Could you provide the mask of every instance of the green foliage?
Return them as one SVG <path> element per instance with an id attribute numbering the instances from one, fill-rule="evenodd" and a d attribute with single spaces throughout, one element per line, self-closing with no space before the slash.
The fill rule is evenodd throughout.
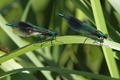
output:
<path id="1" fill-rule="evenodd" d="M 119 10 L 120 8 L 116 8 L 117 5 L 113 4 L 111 4 L 107 1 L 101 0 L 101 2 L 98 0 L 50 0 L 29 0 L 31 1 L 25 0 L 26 1 L 18 0 L 1 0 L 0 3 L 1 12 L 0 17 L 0 41 L 1 45 L 3 45 L 10 49 L 9 53 L 4 55 L 4 53 L 0 52 L 1 56 L 0 60 L 1 68 L 0 75 L 0 79 L 6 80 L 10 78 L 9 80 L 14 80 L 18 79 L 23 80 L 41 80 L 39 79 L 46 80 L 77 80 L 75 79 L 84 80 L 92 79 L 99 80 L 117 80 L 118 77 L 119 79 L 119 68 L 118 70 L 119 64 L 119 59 L 120 43 L 119 45 L 120 39 L 120 31 L 119 26 L 120 22 L 119 17 L 120 19 Z M 104 40 L 103 47 L 101 46 L 99 42 L 93 44 L 94 40 L 88 39 L 84 44 L 84 41 L 86 38 L 71 30 L 65 20 L 64 20 L 56 14 L 63 13 L 72 15 L 89 24 L 93 26 L 96 26 L 97 29 L 102 31 L 103 33 L 107 33 L 109 34 L 109 38 L 108 40 Z M 26 37 L 28 38 L 18 36 L 12 32 L 12 28 L 5 25 L 7 23 L 13 23 L 17 21 L 22 21 L 29 22 L 35 25 L 42 26 L 48 29 L 57 31 L 61 34 L 54 39 L 51 44 L 51 38 L 50 38 L 46 40 L 41 40 L 38 42 L 36 42 L 36 37 Z M 13 61 L 8 61 L 12 59 Z M 113 8 L 114 6 L 115 10 Z M 18 69 L 21 68 L 23 69 Z"/>

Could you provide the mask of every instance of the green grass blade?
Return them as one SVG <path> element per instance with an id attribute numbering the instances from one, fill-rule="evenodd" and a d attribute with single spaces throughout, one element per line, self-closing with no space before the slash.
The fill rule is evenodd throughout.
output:
<path id="1" fill-rule="evenodd" d="M 120 14 L 120 0 L 108 0 L 109 2 L 118 13 Z"/>
<path id="2" fill-rule="evenodd" d="M 102 31 L 105 32 L 107 32 L 105 21 L 104 16 L 103 18 L 103 14 L 100 3 L 100 0 L 91 0 L 91 3 L 94 15 L 97 28 Z M 108 67 L 108 68 L 110 72 L 110 74 L 112 77 L 119 78 L 119 72 L 118 71 L 120 70 L 117 69 L 117 65 L 115 61 L 115 58 L 114 58 L 112 50 L 104 47 L 102 47 L 104 54 Z"/>
<path id="3" fill-rule="evenodd" d="M 51 71 L 56 72 L 60 74 L 73 74 L 80 75 L 90 78 L 100 80 L 119 80 L 119 79 L 108 77 L 109 76 L 100 75 L 92 73 L 91 73 L 80 71 L 76 70 L 78 71 L 74 70 L 70 70 L 58 68 L 52 67 L 37 67 L 33 68 L 27 68 L 19 69 L 11 71 L 1 74 L 0 73 L 0 78 L 2 78 L 9 75 L 14 74 L 19 72 L 28 70 L 29 71 L 39 70 L 44 71 Z"/>
<path id="4" fill-rule="evenodd" d="M 22 15 L 21 20 L 22 21 L 26 21 L 29 11 L 31 6 L 31 2 L 29 1 L 26 6 Z"/>
<path id="5" fill-rule="evenodd" d="M 80 0 L 71 0 L 75 5 L 75 6 L 81 10 L 94 24 L 94 20 L 93 16 L 92 11 L 91 11 L 84 5 L 83 4 Z"/>
<path id="6" fill-rule="evenodd" d="M 0 63 L 4 62 L 8 60 L 21 55 L 27 53 L 25 52 L 29 52 L 37 49 L 48 47 L 53 45 L 51 45 L 51 40 L 46 41 L 48 40 L 41 42 L 27 45 L 17 50 L 12 52 L 7 55 L 0 58 Z M 83 44 L 85 39 L 86 39 L 86 37 L 78 36 L 61 36 L 63 37 L 59 37 L 55 38 L 58 40 L 56 42 L 54 39 L 53 44 L 55 45 L 70 44 Z M 120 44 L 113 42 L 105 40 L 105 43 L 104 41 L 103 46 L 107 47 L 108 48 L 112 47 L 111 46 L 115 49 L 116 47 L 115 48 L 113 47 L 117 45 L 118 47 L 119 48 L 116 48 L 120 50 Z M 100 43 L 94 43 L 93 44 L 94 40 L 89 39 L 84 43 L 87 44 L 96 45 L 100 46 Z M 116 45 L 114 45 L 115 43 Z"/>

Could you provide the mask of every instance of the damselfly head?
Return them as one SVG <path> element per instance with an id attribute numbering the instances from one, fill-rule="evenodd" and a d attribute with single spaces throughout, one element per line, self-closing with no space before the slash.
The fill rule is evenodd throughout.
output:
<path id="1" fill-rule="evenodd" d="M 100 38 L 101 38 L 105 39 L 103 38 L 107 39 L 108 38 L 108 34 L 102 34 L 104 33 L 98 30 L 96 30 L 94 34 Z"/>
<path id="2" fill-rule="evenodd" d="M 59 33 L 55 31 L 49 30 L 47 34 L 50 36 L 58 36 L 59 34 Z"/>

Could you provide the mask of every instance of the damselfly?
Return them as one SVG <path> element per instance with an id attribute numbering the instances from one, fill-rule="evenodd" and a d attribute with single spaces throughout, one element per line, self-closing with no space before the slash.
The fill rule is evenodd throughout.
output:
<path id="1" fill-rule="evenodd" d="M 95 41 L 93 42 L 98 41 L 101 43 L 105 42 L 103 41 L 105 37 L 106 40 L 108 38 L 108 34 L 103 34 L 103 32 L 101 32 L 101 31 L 94 28 L 94 27 L 87 24 L 83 22 L 72 16 L 66 15 L 59 13 L 58 14 L 58 15 L 66 19 L 70 27 L 71 28 L 75 31 L 83 34 L 86 36 L 87 36 L 87 37 L 84 42 L 86 41 L 88 37 L 94 39 Z"/>
<path id="2" fill-rule="evenodd" d="M 13 27 L 13 33 L 18 34 L 16 35 L 24 37 L 37 36 L 41 36 L 39 35 L 47 36 L 51 36 L 49 37 L 54 38 L 50 40 L 55 40 L 56 36 L 59 35 L 58 32 L 51 30 L 46 29 L 42 27 L 33 25 L 34 24 L 24 22 L 20 22 L 17 24 L 10 24 L 10 23 L 5 25 Z"/>

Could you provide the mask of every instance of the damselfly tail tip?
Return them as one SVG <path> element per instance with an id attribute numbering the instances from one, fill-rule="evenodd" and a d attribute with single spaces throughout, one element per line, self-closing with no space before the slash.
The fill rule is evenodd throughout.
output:
<path id="1" fill-rule="evenodd" d="M 7 23 L 6 25 L 8 26 L 12 26 L 12 24 Z"/>
<path id="2" fill-rule="evenodd" d="M 65 16 L 61 13 L 58 13 L 59 16 L 63 17 Z"/>
<path id="3" fill-rule="evenodd" d="M 16 27 L 16 25 L 8 23 L 6 24 L 7 26 Z"/>
<path id="4" fill-rule="evenodd" d="M 70 17 L 61 13 L 58 13 L 58 15 L 66 19 L 67 19 L 69 18 Z"/>

